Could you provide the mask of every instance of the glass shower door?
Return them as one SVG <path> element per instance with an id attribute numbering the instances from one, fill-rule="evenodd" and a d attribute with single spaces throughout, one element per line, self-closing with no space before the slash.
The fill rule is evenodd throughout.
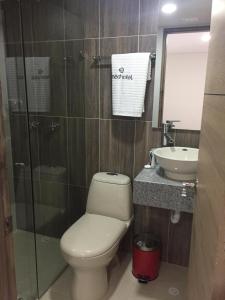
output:
<path id="1" fill-rule="evenodd" d="M 36 247 L 34 229 L 34 215 L 31 164 L 29 126 L 29 118 L 27 110 L 25 74 L 21 26 L 20 3 L 15 0 L 6 0 L 1 2 L 0 17 L 0 76 L 3 98 L 3 109 L 5 113 L 5 125 L 7 140 L 6 142 L 7 150 L 8 177 L 10 185 L 11 205 L 12 209 L 15 262 L 17 291 L 18 299 L 30 300 L 37 299 L 38 294 L 37 287 L 36 252 Z"/>
<path id="2" fill-rule="evenodd" d="M 25 300 L 41 297 L 44 293 L 66 268 L 60 249 L 60 239 L 65 230 L 81 216 L 85 211 L 87 187 L 90 178 L 86 176 L 85 152 L 86 134 L 86 125 L 90 123 L 85 119 L 84 82 L 83 77 L 85 66 L 83 54 L 84 40 L 66 40 L 64 25 L 65 18 L 78 26 L 82 32 L 81 11 L 82 1 L 42 0 L 0 0 L 3 16 L 2 35 L 0 42 L 2 46 L 0 50 L 5 68 L 5 77 L 0 78 L 5 87 L 5 105 L 10 125 L 10 148 L 12 168 L 11 181 L 11 190 L 14 215 L 14 241 L 18 296 Z M 86 46 L 91 47 L 88 42 Z"/>
<path id="3" fill-rule="evenodd" d="M 67 151 L 67 120 L 65 116 L 66 109 L 65 105 L 65 64 L 64 41 L 59 41 L 55 36 L 53 41 L 49 34 L 54 34 L 61 17 L 60 13 L 63 6 L 63 1 L 55 0 L 33 1 L 21 0 L 21 6 L 24 55 L 25 66 L 28 110 L 30 125 L 29 129 L 30 139 L 30 147 L 32 162 L 32 181 L 34 198 L 35 234 L 38 288 L 40 297 L 58 277 L 65 268 L 66 264 L 61 254 L 60 247 L 60 239 L 63 233 L 68 228 L 68 174 Z"/>

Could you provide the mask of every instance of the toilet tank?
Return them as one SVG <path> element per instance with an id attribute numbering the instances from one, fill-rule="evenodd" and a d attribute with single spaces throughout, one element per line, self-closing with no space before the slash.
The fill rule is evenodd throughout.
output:
<path id="1" fill-rule="evenodd" d="M 86 211 L 89 213 L 102 215 L 115 218 L 123 221 L 127 221 L 131 219 L 132 215 L 132 194 L 130 178 L 124 175 L 115 173 L 108 173 L 102 172 L 96 174 L 93 176 L 88 195 Z"/>

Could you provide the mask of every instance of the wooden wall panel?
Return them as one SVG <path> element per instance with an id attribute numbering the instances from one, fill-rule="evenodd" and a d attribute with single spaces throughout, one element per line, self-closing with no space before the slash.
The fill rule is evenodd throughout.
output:
<path id="1" fill-rule="evenodd" d="M 202 298 L 203 300 L 225 299 L 225 293 L 222 298 L 217 298 L 218 293 L 220 293 L 221 287 L 225 292 L 225 253 L 224 249 L 225 241 L 225 155 L 225 138 L 223 132 L 225 132 L 225 123 L 224 119 L 225 111 L 225 96 L 210 95 L 206 95 L 205 99 L 203 120 L 200 147 L 200 157 L 198 173 L 198 180 L 199 180 L 196 204 L 194 211 L 194 220 L 189 278 L 189 300 L 197 300 Z M 223 268 L 219 267 L 223 264 Z"/>
<path id="2" fill-rule="evenodd" d="M 6 175 L 7 171 L 6 168 L 5 145 L 5 141 L 3 125 L 3 121 L 1 91 L 0 87 L 0 300 L 16 300 L 16 289 L 15 276 L 14 261 L 12 239 L 12 233 L 7 233 L 5 229 L 5 218 L 11 215 L 10 206 L 10 202 L 8 190 L 8 185 Z"/>
<path id="3" fill-rule="evenodd" d="M 205 97 L 204 102 L 202 126 L 200 141 L 200 153 L 199 157 L 197 199 L 195 204 L 191 250 L 188 289 L 188 300 L 197 300 L 201 299 L 208 300 L 225 300 L 225 133 L 225 98 L 224 83 L 225 77 L 224 73 L 225 65 L 224 47 L 225 33 L 225 0 L 221 0 L 221 10 L 216 14 L 212 14 L 211 37 L 209 52 Z"/>

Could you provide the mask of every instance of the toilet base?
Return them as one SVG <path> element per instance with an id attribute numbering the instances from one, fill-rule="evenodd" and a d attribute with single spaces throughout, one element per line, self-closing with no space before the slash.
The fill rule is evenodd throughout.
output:
<path id="1" fill-rule="evenodd" d="M 106 267 L 101 267 L 97 268 L 90 269 L 86 268 L 75 268 L 73 269 L 72 292 L 72 300 L 101 300 L 107 292 L 108 286 L 107 271 Z"/>

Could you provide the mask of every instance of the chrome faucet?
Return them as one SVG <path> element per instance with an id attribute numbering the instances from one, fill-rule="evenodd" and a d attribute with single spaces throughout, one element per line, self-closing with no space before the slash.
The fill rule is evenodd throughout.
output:
<path id="1" fill-rule="evenodd" d="M 171 147 L 175 146 L 175 137 L 173 137 L 169 134 L 171 130 L 175 127 L 174 123 L 177 122 L 181 122 L 178 120 L 167 120 L 165 124 L 164 122 L 162 125 L 162 146 L 166 147 L 167 146 Z"/>

